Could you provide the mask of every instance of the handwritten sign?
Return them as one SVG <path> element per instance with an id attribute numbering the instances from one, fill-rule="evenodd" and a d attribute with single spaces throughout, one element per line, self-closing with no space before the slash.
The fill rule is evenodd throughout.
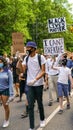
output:
<path id="1" fill-rule="evenodd" d="M 21 33 L 17 32 L 18 33 L 12 33 L 12 42 L 13 50 L 13 54 L 14 54 L 18 51 L 21 53 L 25 52 L 24 51 L 24 44 L 23 35 Z"/>
<path id="2" fill-rule="evenodd" d="M 48 19 L 48 29 L 49 33 L 53 33 L 66 31 L 66 22 L 65 17 L 60 17 L 62 18 L 56 18 Z"/>
<path id="3" fill-rule="evenodd" d="M 43 40 L 44 52 L 45 55 L 54 55 L 59 54 L 64 52 L 64 39 L 62 38 L 57 38 L 53 39 L 45 39 Z"/>

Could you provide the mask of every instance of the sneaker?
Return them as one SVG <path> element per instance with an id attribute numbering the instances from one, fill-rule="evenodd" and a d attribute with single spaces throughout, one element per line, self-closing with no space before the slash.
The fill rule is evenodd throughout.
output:
<path id="1" fill-rule="evenodd" d="M 70 109 L 70 104 L 67 104 L 67 109 Z"/>
<path id="2" fill-rule="evenodd" d="M 45 120 L 41 121 L 40 122 L 40 126 L 41 128 L 45 127 Z"/>
<path id="3" fill-rule="evenodd" d="M 3 128 L 10 126 L 9 125 L 9 120 L 7 121 L 5 120 L 3 124 Z"/>
<path id="4" fill-rule="evenodd" d="M 18 103 L 22 101 L 20 98 L 17 102 Z"/>
<path id="5" fill-rule="evenodd" d="M 15 97 L 19 97 L 19 94 L 16 94 Z"/>
<path id="6" fill-rule="evenodd" d="M 46 88 L 44 88 L 44 91 L 46 91 Z"/>
<path id="7" fill-rule="evenodd" d="M 28 117 L 28 114 L 29 113 L 25 112 L 21 114 L 21 118 L 24 118 Z"/>
<path id="8" fill-rule="evenodd" d="M 6 106 L 7 105 L 14 100 L 14 96 L 10 96 L 12 97 L 9 97 L 8 101 L 6 102 Z"/>
<path id="9" fill-rule="evenodd" d="M 52 104 L 54 103 L 50 102 L 49 101 L 48 106 L 52 106 Z"/>
<path id="10" fill-rule="evenodd" d="M 58 114 L 62 114 L 63 112 L 64 111 L 60 109 L 58 112 Z"/>

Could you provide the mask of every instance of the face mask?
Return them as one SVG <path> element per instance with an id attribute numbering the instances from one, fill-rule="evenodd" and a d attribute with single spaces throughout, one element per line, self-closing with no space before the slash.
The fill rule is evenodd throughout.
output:
<path id="1" fill-rule="evenodd" d="M 0 68 L 3 68 L 3 63 L 0 63 Z"/>
<path id="2" fill-rule="evenodd" d="M 64 57 L 65 58 L 67 58 L 66 54 Z"/>
<path id="3" fill-rule="evenodd" d="M 63 64 L 61 65 L 66 66 L 66 63 L 64 62 L 61 63 Z"/>
<path id="4" fill-rule="evenodd" d="M 62 61 L 62 65 L 65 66 L 66 66 L 67 61 Z"/>
<path id="5" fill-rule="evenodd" d="M 27 50 L 27 54 L 30 55 L 32 52 L 32 50 Z"/>

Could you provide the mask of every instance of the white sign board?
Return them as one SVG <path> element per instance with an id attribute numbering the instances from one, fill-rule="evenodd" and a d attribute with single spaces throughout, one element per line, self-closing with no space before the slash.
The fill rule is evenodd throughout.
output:
<path id="1" fill-rule="evenodd" d="M 54 55 L 59 54 L 64 52 L 64 39 L 62 38 L 57 38 L 53 39 L 45 39 L 43 40 L 44 52 L 45 55 Z"/>
<path id="2" fill-rule="evenodd" d="M 66 31 L 66 22 L 65 17 L 60 17 L 62 18 L 56 18 L 48 19 L 48 29 L 49 33 L 53 33 Z"/>

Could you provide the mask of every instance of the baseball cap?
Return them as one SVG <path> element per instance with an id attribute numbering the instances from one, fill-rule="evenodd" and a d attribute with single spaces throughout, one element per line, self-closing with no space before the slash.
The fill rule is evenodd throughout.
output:
<path id="1" fill-rule="evenodd" d="M 29 41 L 28 43 L 27 41 L 26 47 L 30 47 L 37 48 L 37 46 L 35 42 L 31 41 Z"/>

